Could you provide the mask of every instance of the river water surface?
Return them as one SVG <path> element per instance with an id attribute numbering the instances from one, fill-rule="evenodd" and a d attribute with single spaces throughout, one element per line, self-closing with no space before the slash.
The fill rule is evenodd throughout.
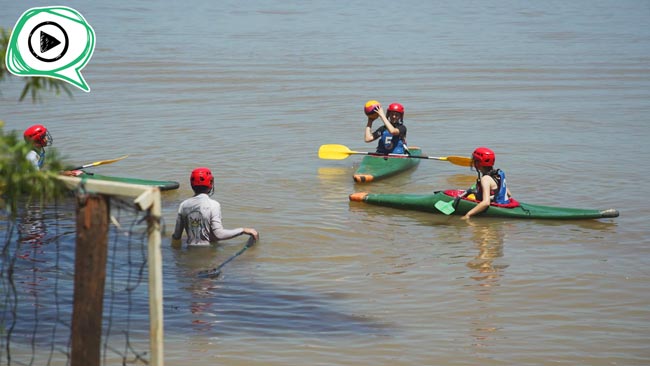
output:
<path id="1" fill-rule="evenodd" d="M 135 1 L 96 3 L 70 1 L 65 4 L 80 11 L 96 31 L 96 51 L 83 72 L 92 92 L 73 91 L 74 98 L 45 96 L 40 103 L 16 102 L 23 80 L 13 76 L 1 84 L 0 115 L 6 130 L 21 130 L 38 121 L 48 125 L 59 151 L 74 165 L 129 155 L 128 159 L 93 170 L 101 174 L 180 181 L 181 189 L 164 194 L 165 354 L 168 365 L 647 365 L 650 361 L 650 269 L 649 213 L 643 188 L 648 180 L 650 93 L 650 3 L 643 1 L 414 1 L 394 2 L 206 1 Z M 404 104 L 409 143 L 431 156 L 468 155 L 478 146 L 491 146 L 516 198 L 524 203 L 620 210 L 620 218 L 584 221 L 470 219 L 395 210 L 348 202 L 348 194 L 359 191 L 422 193 L 471 185 L 476 173 L 445 162 L 424 159 L 415 171 L 368 185 L 355 184 L 351 178 L 360 156 L 337 161 L 317 159 L 318 146 L 335 142 L 360 151 L 373 151 L 375 146 L 362 141 L 366 121 L 361 108 L 368 99 Z M 242 237 L 208 250 L 171 250 L 169 240 L 179 202 L 190 196 L 189 171 L 198 166 L 209 166 L 217 177 L 215 198 L 222 203 L 225 227 L 253 226 L 260 231 L 262 241 L 227 266 L 220 280 L 197 279 L 192 272 L 223 261 L 245 243 Z M 29 7 L 53 4 L 37 1 L 3 3 L 0 26 L 11 27 Z"/>

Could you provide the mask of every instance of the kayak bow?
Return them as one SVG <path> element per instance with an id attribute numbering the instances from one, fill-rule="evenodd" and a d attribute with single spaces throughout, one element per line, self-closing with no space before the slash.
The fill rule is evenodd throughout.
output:
<path id="1" fill-rule="evenodd" d="M 418 166 L 421 159 L 411 158 L 406 155 L 404 157 L 400 157 L 393 155 L 390 157 L 372 155 L 364 156 L 358 168 L 352 178 L 358 183 L 366 183 L 392 176 Z M 409 150 L 412 156 L 421 156 L 421 149 L 417 147 L 411 147 Z"/>

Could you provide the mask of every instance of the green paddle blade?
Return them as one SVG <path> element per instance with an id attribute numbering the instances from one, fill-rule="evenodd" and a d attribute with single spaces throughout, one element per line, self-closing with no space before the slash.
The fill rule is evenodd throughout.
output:
<path id="1" fill-rule="evenodd" d="M 445 202 L 443 201 L 439 201 L 435 203 L 434 207 L 443 213 L 443 214 L 448 215 L 452 214 L 455 210 L 454 205 L 454 201 Z"/>

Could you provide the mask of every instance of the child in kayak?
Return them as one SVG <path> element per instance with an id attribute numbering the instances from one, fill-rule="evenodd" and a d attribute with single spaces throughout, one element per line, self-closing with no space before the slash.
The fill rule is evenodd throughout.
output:
<path id="1" fill-rule="evenodd" d="M 26 156 L 27 160 L 30 161 L 36 170 L 40 170 L 43 166 L 45 159 L 45 147 L 53 144 L 53 139 L 46 127 L 40 124 L 35 124 L 26 129 L 23 134 L 25 141 L 32 144 L 32 149 Z"/>
<path id="2" fill-rule="evenodd" d="M 373 113 L 369 114 L 364 138 L 365 142 L 368 143 L 379 139 L 376 152 L 384 154 L 404 154 L 408 152 L 406 144 L 406 138 L 407 128 L 403 125 L 404 107 L 398 103 L 393 103 L 389 105 L 387 113 L 385 113 L 382 107 L 378 103 Z M 378 117 L 383 121 L 383 125 L 372 133 L 372 124 Z"/>
<path id="3" fill-rule="evenodd" d="M 32 149 L 26 156 L 26 158 L 36 170 L 41 170 L 44 164 L 46 155 L 45 150 L 45 146 L 51 146 L 54 140 L 46 127 L 40 124 L 35 124 L 26 129 L 23 134 L 25 141 L 32 145 Z M 78 176 L 84 172 L 81 170 L 65 170 L 60 172 L 60 174 L 68 176 Z"/>
<path id="4" fill-rule="evenodd" d="M 200 167 L 193 170 L 190 177 L 190 183 L 195 195 L 185 200 L 180 204 L 174 232 L 172 235 L 172 247 L 181 247 L 181 239 L 183 231 L 187 233 L 187 238 L 186 242 L 188 246 L 207 246 L 216 241 L 229 239 L 244 234 L 251 235 L 256 241 L 260 238 L 258 232 L 252 228 L 247 228 L 225 229 L 222 224 L 221 208 L 219 202 L 211 198 L 214 188 L 214 178 L 210 170 L 204 167 Z"/>
<path id="5" fill-rule="evenodd" d="M 505 174 L 502 170 L 494 168 L 495 158 L 495 154 L 491 149 L 484 147 L 480 147 L 475 149 L 472 155 L 472 165 L 477 171 L 478 176 L 474 192 L 469 195 L 474 194 L 476 200 L 480 201 L 477 205 L 465 214 L 461 219 L 468 219 L 472 216 L 484 211 L 489 207 L 491 202 L 502 204 L 508 204 L 510 201 L 511 193 L 506 184 Z"/>

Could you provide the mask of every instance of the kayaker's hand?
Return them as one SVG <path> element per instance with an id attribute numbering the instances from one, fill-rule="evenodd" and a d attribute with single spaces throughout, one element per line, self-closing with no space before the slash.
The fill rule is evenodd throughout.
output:
<path id="1" fill-rule="evenodd" d="M 66 170 L 62 172 L 61 173 L 61 174 L 67 176 L 71 176 L 75 177 L 81 175 L 83 172 L 83 170 Z"/>
<path id="2" fill-rule="evenodd" d="M 464 220 L 468 220 L 470 219 L 470 215 L 469 217 L 466 213 L 466 215 L 464 215 L 460 218 Z"/>
<path id="3" fill-rule="evenodd" d="M 385 113 L 382 107 L 380 105 L 376 110 L 376 114 L 377 114 L 381 117 L 383 118 L 381 119 L 385 119 L 386 117 Z"/>
<path id="4" fill-rule="evenodd" d="M 243 231 L 245 234 L 250 235 L 257 241 L 259 240 L 259 233 L 253 228 L 244 228 Z"/>
<path id="5" fill-rule="evenodd" d="M 380 105 L 376 105 L 371 114 L 368 115 L 368 120 L 369 124 L 370 124 L 379 117 L 377 111 L 382 108 L 381 107 Z"/>

